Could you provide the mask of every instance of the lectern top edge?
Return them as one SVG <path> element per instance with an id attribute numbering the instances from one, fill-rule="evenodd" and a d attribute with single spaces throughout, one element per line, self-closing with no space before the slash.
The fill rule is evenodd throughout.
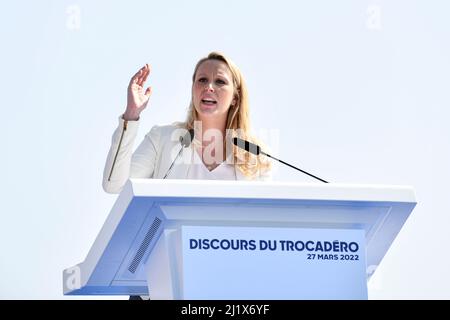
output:
<path id="1" fill-rule="evenodd" d="M 345 184 L 331 183 L 327 184 L 313 183 L 250 181 L 183 180 L 141 179 L 130 179 L 127 183 L 126 188 L 129 188 L 134 196 L 169 197 L 212 198 L 268 199 L 319 200 L 356 201 L 393 202 L 416 203 L 416 198 L 413 187 L 407 186 Z"/>

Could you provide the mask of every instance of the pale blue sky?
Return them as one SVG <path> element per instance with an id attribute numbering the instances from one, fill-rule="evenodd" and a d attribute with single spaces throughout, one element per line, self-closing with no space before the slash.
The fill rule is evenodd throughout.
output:
<path id="1" fill-rule="evenodd" d="M 274 130 L 279 134 L 279 143 L 271 143 L 277 156 L 332 182 L 348 183 L 412 185 L 416 190 L 419 203 L 375 274 L 369 292 L 370 298 L 450 298 L 450 260 L 445 253 L 450 242 L 450 224 L 447 183 L 450 177 L 450 127 L 447 123 L 450 116 L 450 29 L 448 1 L 355 1 L 144 1 L 29 1 L 6 2 L 0 12 L 0 81 L 3 122 L 0 128 L 3 140 L 0 164 L 3 169 L 0 234 L 1 262 L 0 298 L 62 298 L 61 271 L 84 259 L 115 199 L 101 189 L 101 176 L 112 133 L 125 106 L 127 81 L 146 61 L 153 66 L 149 81 L 154 90 L 149 107 L 143 114 L 137 144 L 152 126 L 184 119 L 190 96 L 191 75 L 196 61 L 212 50 L 224 51 L 241 69 L 249 85 L 252 118 L 255 131 Z M 288 168 L 278 167 L 275 180 L 312 181 Z"/>

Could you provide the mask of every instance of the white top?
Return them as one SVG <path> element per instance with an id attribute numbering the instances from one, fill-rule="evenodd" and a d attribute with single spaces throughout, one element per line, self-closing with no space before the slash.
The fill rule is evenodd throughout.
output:
<path id="1" fill-rule="evenodd" d="M 194 150 L 192 157 L 193 157 L 191 164 L 188 170 L 187 179 L 202 180 L 237 180 L 236 174 L 235 170 L 234 165 L 223 162 L 211 171 L 205 166 L 197 151 Z"/>
<path id="2" fill-rule="evenodd" d="M 119 125 L 112 136 L 112 142 L 104 168 L 102 185 L 105 191 L 109 193 L 120 193 L 128 179 L 163 179 L 173 162 L 174 158 L 174 150 L 178 151 L 180 148 L 179 136 L 186 134 L 185 129 L 180 129 L 179 125 L 175 124 L 160 126 L 153 126 L 151 130 L 146 134 L 144 139 L 133 153 L 133 147 L 138 131 L 139 121 L 124 121 L 120 116 Z M 189 147 L 184 149 L 182 159 L 174 164 L 171 170 L 169 179 L 188 179 L 187 175 L 193 159 L 192 153 L 194 149 Z M 232 178 L 230 167 L 224 164 L 225 168 L 220 168 L 216 173 L 217 167 L 211 172 L 206 172 L 206 178 L 202 175 L 192 173 L 194 178 L 190 179 L 219 179 L 223 180 Z M 271 181 L 271 170 L 259 170 L 255 177 L 247 177 L 239 170 L 235 169 L 234 173 L 236 177 L 231 180 L 248 181 Z M 218 175 L 221 178 L 213 178 Z"/>

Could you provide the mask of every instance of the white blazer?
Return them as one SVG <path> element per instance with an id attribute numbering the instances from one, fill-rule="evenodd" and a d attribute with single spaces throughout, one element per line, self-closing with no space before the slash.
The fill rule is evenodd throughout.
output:
<path id="1" fill-rule="evenodd" d="M 170 166 L 177 155 L 181 147 L 179 140 L 179 136 L 184 134 L 186 131 L 175 124 L 152 127 L 134 153 L 132 151 L 133 145 L 138 131 L 139 121 L 124 121 L 120 115 L 118 128 L 114 132 L 112 138 L 112 143 L 107 158 L 103 174 L 103 181 L 102 185 L 104 190 L 109 193 L 120 193 L 128 178 L 147 178 L 162 179 L 169 170 Z M 188 170 L 191 164 L 192 154 L 194 150 L 191 146 L 184 149 L 182 155 L 177 159 L 166 179 L 186 179 L 188 174 Z M 271 171 L 260 173 L 254 180 L 271 180 Z M 252 180 L 240 172 L 235 165 L 236 177 L 237 180 Z"/>

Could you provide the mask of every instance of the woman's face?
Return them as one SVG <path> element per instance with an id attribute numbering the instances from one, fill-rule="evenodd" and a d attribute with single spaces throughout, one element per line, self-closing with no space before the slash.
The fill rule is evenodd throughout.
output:
<path id="1" fill-rule="evenodd" d="M 215 117 L 227 115 L 230 105 L 235 103 L 234 94 L 234 88 L 232 74 L 228 67 L 224 62 L 217 60 L 205 60 L 198 68 L 195 77 L 192 91 L 194 107 L 201 117 Z"/>

